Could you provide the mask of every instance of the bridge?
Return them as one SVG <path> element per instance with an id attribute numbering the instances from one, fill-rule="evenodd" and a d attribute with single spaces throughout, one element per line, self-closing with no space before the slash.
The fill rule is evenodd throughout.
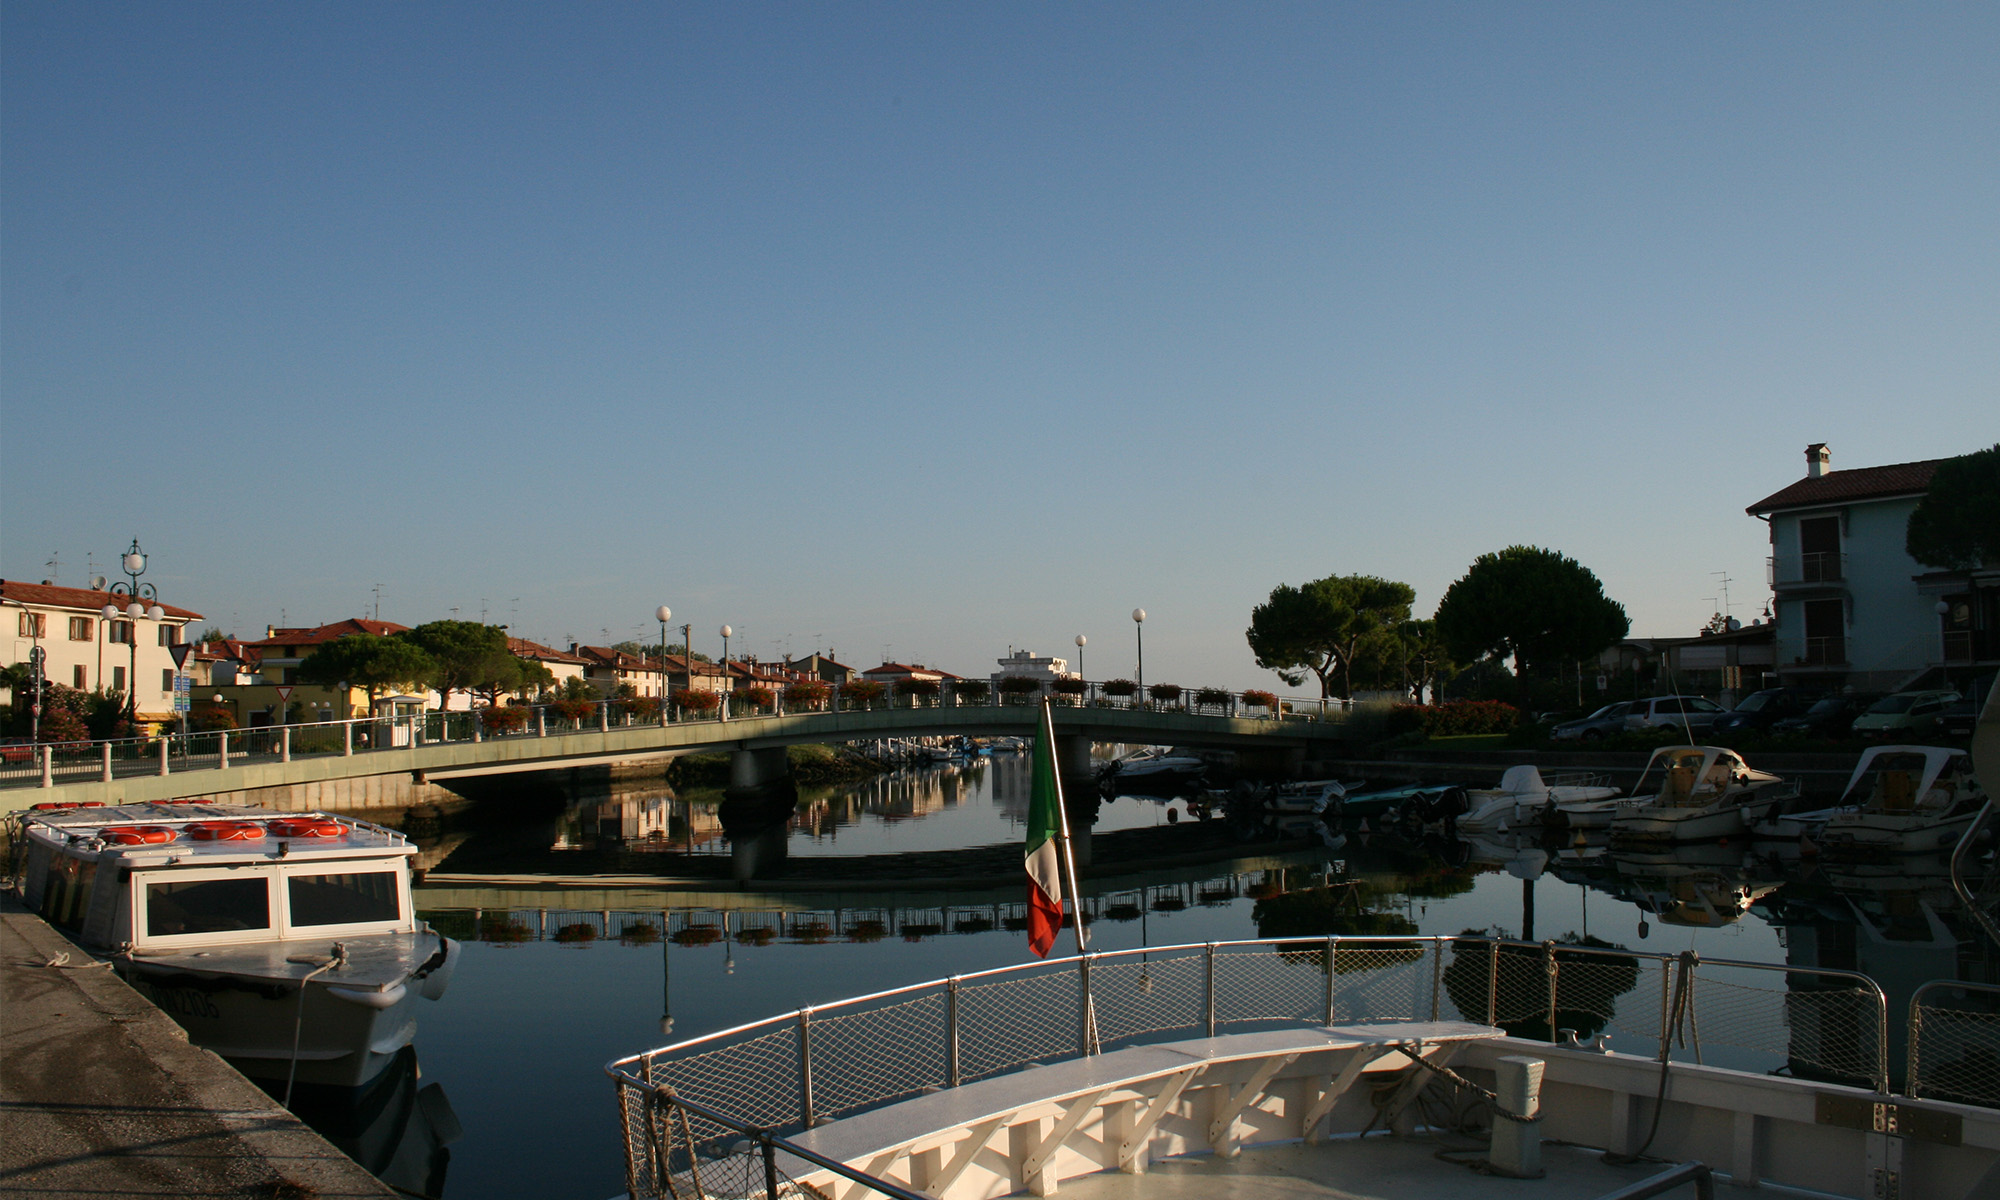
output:
<path id="1" fill-rule="evenodd" d="M 780 780 L 790 773 L 785 748 L 794 744 L 939 737 L 1033 736 L 1039 721 L 1039 704 L 998 703 L 895 707 L 850 707 L 844 710 L 645 722 L 613 716 L 613 704 L 598 705 L 595 721 L 559 718 L 551 708 L 533 709 L 526 728 L 514 733 L 488 730 L 479 712 L 289 725 L 118 741 L 10 747 L 0 765 L 0 812 L 43 803 L 140 803 L 210 796 L 283 786 L 400 775 L 421 783 L 517 772 L 623 763 L 701 753 L 731 753 L 731 789 L 752 790 Z M 1135 705 L 1054 707 L 1058 763 L 1066 777 L 1088 775 L 1092 743 L 1163 744 L 1232 749 L 1276 770 L 1299 763 L 1314 750 L 1332 751 L 1344 744 L 1346 711 L 1335 709 L 1250 716 Z"/>

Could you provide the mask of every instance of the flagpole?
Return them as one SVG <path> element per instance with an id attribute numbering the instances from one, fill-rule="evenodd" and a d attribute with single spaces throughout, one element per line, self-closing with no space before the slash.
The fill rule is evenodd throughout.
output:
<path id="1" fill-rule="evenodd" d="M 1073 927 L 1079 956 L 1086 952 L 1087 941 L 1073 851 L 1071 844 L 1059 762 L 1055 752 L 1056 746 L 1049 698 L 1044 696 L 1042 702 L 1042 733 L 1049 745 L 1051 768 L 1057 811 L 1057 833 L 1071 908 Z"/>

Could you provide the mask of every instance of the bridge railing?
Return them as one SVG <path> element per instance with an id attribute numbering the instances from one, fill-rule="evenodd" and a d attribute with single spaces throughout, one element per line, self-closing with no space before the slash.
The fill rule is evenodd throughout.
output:
<path id="1" fill-rule="evenodd" d="M 165 732 L 145 737 L 67 742 L 18 743 L 0 746 L 0 788 L 42 787 L 201 770 L 220 770 L 256 763 L 363 754 L 432 745 L 629 728 L 637 726 L 720 722 L 770 714 L 768 708 L 736 702 L 726 692 L 716 710 L 700 712 L 669 704 L 648 715 L 616 699 L 570 704 L 507 706 L 504 721 L 483 708 L 227 729 Z M 1262 694 L 1196 688 L 1147 697 L 1107 694 L 1101 683 L 1089 682 L 1080 691 L 1052 694 L 1057 705 L 1129 712 L 1174 713 L 1283 721 L 1332 721 L 1346 716 L 1338 701 L 1256 703 Z M 1041 692 L 957 694 L 946 688 L 937 695 L 895 694 L 866 699 L 834 694 L 807 704 L 775 703 L 785 714 L 825 714 L 936 708 L 1008 708 L 1039 703 Z"/>

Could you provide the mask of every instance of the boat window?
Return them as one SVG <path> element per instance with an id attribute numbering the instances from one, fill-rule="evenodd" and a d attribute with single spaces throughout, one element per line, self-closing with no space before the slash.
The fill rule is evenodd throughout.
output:
<path id="1" fill-rule="evenodd" d="M 361 873 L 287 876 L 291 926 L 343 925 L 400 919 L 398 876 L 393 870 Z"/>
<path id="2" fill-rule="evenodd" d="M 89 909 L 89 902 L 97 864 L 59 854 L 51 860 L 44 884 L 40 915 L 56 926 L 71 930 L 79 929 Z"/>
<path id="3" fill-rule="evenodd" d="M 261 875 L 242 878 L 210 879 L 180 882 L 151 882 L 146 885 L 146 928 L 148 937 L 172 936 L 263 929 L 271 927 L 267 879 Z"/>

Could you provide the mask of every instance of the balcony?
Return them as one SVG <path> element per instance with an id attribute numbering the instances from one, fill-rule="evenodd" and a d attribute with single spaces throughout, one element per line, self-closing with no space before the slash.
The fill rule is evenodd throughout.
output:
<path id="1" fill-rule="evenodd" d="M 1803 665 L 1811 667 L 1835 667 L 1847 665 L 1844 636 L 1827 637 L 1807 637 L 1804 641 Z"/>
<path id="2" fill-rule="evenodd" d="M 1770 586 L 1775 590 L 1790 590 L 1836 587 L 1843 584 L 1846 577 L 1844 553 L 1830 552 L 1815 552 L 1772 557 L 1767 562 Z"/>

